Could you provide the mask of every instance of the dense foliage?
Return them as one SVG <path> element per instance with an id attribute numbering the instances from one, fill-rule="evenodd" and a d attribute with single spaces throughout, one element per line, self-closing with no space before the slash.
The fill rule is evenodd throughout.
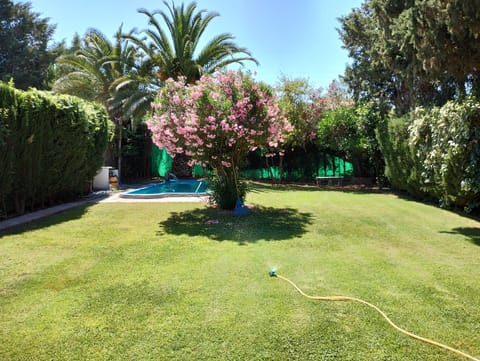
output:
<path id="1" fill-rule="evenodd" d="M 184 153 L 197 163 L 213 169 L 219 189 L 227 189 L 219 204 L 222 208 L 233 209 L 237 198 L 244 199 L 244 193 L 241 189 L 238 170 L 245 164 L 248 152 L 261 148 L 272 150 L 278 149 L 285 140 L 284 136 L 291 128 L 282 114 L 270 89 L 255 82 L 251 76 L 236 72 L 217 72 L 212 76 L 204 76 L 194 85 L 185 84 L 185 79 L 181 77 L 178 81 L 168 80 L 154 103 L 153 117 L 147 123 L 153 135 L 153 142 L 161 148 L 166 148 L 172 156 Z"/>
<path id="2" fill-rule="evenodd" d="M 54 96 L 41 91 L 31 90 L 24 93 L 4 84 L 0 84 L 0 170 L 0 196 L 2 213 L 12 212 L 23 213 L 26 207 L 31 210 L 38 206 L 42 207 L 79 194 L 89 189 L 88 184 L 102 164 L 108 136 L 107 114 L 103 107 L 94 103 L 88 103 L 77 98 L 69 96 Z"/>
<path id="3" fill-rule="evenodd" d="M 317 135 L 317 125 L 326 109 L 326 100 L 322 93 L 322 89 L 314 89 L 307 79 L 291 79 L 282 75 L 276 88 L 279 104 L 294 129 L 287 137 L 285 145 L 286 149 L 304 148 L 313 143 Z"/>
<path id="4" fill-rule="evenodd" d="M 115 139 L 116 148 L 112 146 L 111 158 L 117 157 L 117 166 L 121 180 L 123 175 L 122 166 L 122 144 L 124 127 L 132 123 L 132 118 L 138 114 L 140 107 L 142 115 L 146 112 L 145 101 L 140 102 L 142 106 L 136 100 L 145 96 L 145 92 L 140 92 L 139 96 L 133 96 L 124 89 L 120 91 L 116 91 L 117 84 L 130 74 L 136 72 L 138 58 L 136 49 L 124 41 L 121 36 L 121 27 L 115 35 L 115 42 L 110 41 L 106 36 L 96 29 L 90 29 L 80 43 L 78 49 L 72 53 L 66 53 L 57 59 L 57 64 L 62 71 L 62 75 L 53 83 L 53 90 L 59 93 L 75 95 L 87 100 L 99 102 L 105 106 L 111 119 L 116 126 Z M 151 91 L 148 99 L 153 100 L 153 91 Z M 132 101 L 137 106 L 132 106 Z"/>
<path id="5" fill-rule="evenodd" d="M 409 135 L 408 128 L 411 121 L 410 116 L 406 115 L 398 118 L 390 118 L 388 122 L 383 123 L 378 129 L 378 137 L 379 143 L 385 162 L 385 175 L 394 189 L 405 191 L 417 197 L 424 197 L 425 193 L 422 189 L 422 184 L 420 176 L 421 172 L 421 165 L 409 143 Z"/>
<path id="6" fill-rule="evenodd" d="M 430 109 L 418 108 L 410 114 L 391 122 L 388 126 L 380 128 L 379 138 L 387 167 L 387 175 L 395 188 L 402 189 L 416 195 L 426 195 L 438 200 L 441 206 L 449 208 L 454 207 L 462 209 L 468 212 L 480 207 L 480 146 L 478 142 L 480 138 L 480 103 L 472 98 L 462 102 L 450 101 L 440 108 L 436 107 Z"/>
<path id="7" fill-rule="evenodd" d="M 150 104 L 167 79 L 185 76 L 190 84 L 199 79 L 202 74 L 207 74 L 233 63 L 241 64 L 245 61 L 254 61 L 247 49 L 237 46 L 233 41 L 233 35 L 220 33 L 200 48 L 199 44 L 204 40 L 203 34 L 210 23 L 218 14 L 197 10 L 197 5 L 193 2 L 187 6 L 164 3 L 168 10 L 151 12 L 143 8 L 138 11 L 148 17 L 148 29 L 139 32 L 135 28 L 125 33 L 120 26 L 113 43 L 98 30 L 92 28 L 82 40 L 78 49 L 73 53 L 63 55 L 57 59 L 57 65 L 63 71 L 53 86 L 54 91 L 79 96 L 88 100 L 95 100 L 104 104 L 116 126 L 116 146 L 112 148 L 112 158 L 117 158 L 117 167 L 121 175 L 131 176 L 133 168 L 131 164 L 125 164 L 125 173 L 122 169 L 122 155 L 126 152 L 122 151 L 122 141 L 130 134 L 124 135 L 124 130 L 129 131 L 144 120 L 145 115 L 150 109 Z M 179 175 L 192 174 L 184 169 L 189 167 L 180 167 Z M 146 164 L 148 158 L 143 157 L 142 163 Z"/>
<path id="8" fill-rule="evenodd" d="M 366 0 L 360 8 L 355 9 L 341 20 L 340 36 L 353 61 L 347 68 L 345 78 L 357 100 L 377 100 L 388 103 L 401 115 L 417 106 L 428 105 L 442 105 L 447 101 L 466 94 L 476 94 L 480 91 L 479 64 L 480 44 L 477 39 L 480 34 L 480 14 L 477 0 L 434 0 L 428 1 Z"/>
<path id="9" fill-rule="evenodd" d="M 361 151 L 361 137 L 355 116 L 355 108 L 343 106 L 326 112 L 318 125 L 318 131 L 317 141 L 321 148 L 326 150 L 338 156 L 344 157 L 349 161 L 354 163 L 354 169 L 359 171 L 358 161 Z"/>
<path id="10" fill-rule="evenodd" d="M 47 47 L 49 42 L 52 38 L 55 26 L 49 24 L 47 18 L 40 18 L 39 14 L 32 12 L 30 3 L 15 3 L 11 0 L 0 0 L 0 81 L 8 82 L 13 79 L 17 88 L 24 89 L 29 87 L 44 88 L 46 79 L 48 76 L 48 70 L 56 55 L 55 51 L 50 51 Z"/>
<path id="11" fill-rule="evenodd" d="M 405 190 L 416 196 L 438 199 L 442 206 L 463 208 L 468 211 L 477 207 L 479 190 L 477 184 L 476 168 L 478 133 L 476 122 L 477 102 L 472 97 L 480 93 L 480 42 L 480 14 L 477 0 L 433 0 L 427 1 L 365 0 L 363 4 L 341 19 L 340 36 L 353 61 L 347 68 L 344 78 L 352 91 L 356 102 L 370 101 L 383 111 L 367 115 L 370 132 L 374 124 L 378 124 L 377 134 L 386 165 L 386 175 L 394 188 Z M 385 107 L 391 110 L 390 117 L 386 116 Z"/>

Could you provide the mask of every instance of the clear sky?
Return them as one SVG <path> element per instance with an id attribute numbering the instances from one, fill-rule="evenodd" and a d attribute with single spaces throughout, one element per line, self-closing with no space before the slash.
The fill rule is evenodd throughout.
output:
<path id="1" fill-rule="evenodd" d="M 256 71 L 258 79 L 274 85 L 282 73 L 289 77 L 297 77 L 308 78 L 315 87 L 326 88 L 330 82 L 342 74 L 349 59 L 336 30 L 341 25 L 336 18 L 348 14 L 352 8 L 360 6 L 363 0 L 197 0 L 197 9 L 215 12 L 221 14 L 211 22 L 204 36 L 206 41 L 221 33 L 232 33 L 238 46 L 247 47 L 260 63 L 258 67 L 249 63 L 246 68 Z M 112 37 L 122 23 L 125 32 L 133 28 L 143 29 L 147 28 L 147 17 L 137 12 L 140 7 L 150 11 L 158 9 L 166 10 L 162 0 L 30 0 L 34 12 L 40 13 L 42 17 L 50 18 L 50 23 L 58 25 L 54 36 L 55 41 L 66 40 L 69 46 L 74 34 L 84 35 L 88 28 L 95 28 Z M 187 0 L 185 4 L 191 3 Z"/>

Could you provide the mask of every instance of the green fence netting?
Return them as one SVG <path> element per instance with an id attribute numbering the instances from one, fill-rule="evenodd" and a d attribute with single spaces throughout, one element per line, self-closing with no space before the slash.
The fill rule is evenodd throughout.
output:
<path id="1" fill-rule="evenodd" d="M 170 171 L 172 167 L 173 161 L 172 157 L 167 153 L 166 149 L 159 149 L 155 144 L 152 148 L 152 176 L 158 176 L 165 177 Z M 203 168 L 198 165 L 194 165 L 192 171 L 195 178 L 203 176 L 204 172 Z"/>
<path id="2" fill-rule="evenodd" d="M 173 160 L 167 153 L 166 149 L 160 149 L 154 145 L 152 148 L 152 155 L 151 159 L 152 169 L 152 175 L 164 177 L 168 174 L 172 166 Z"/>
<path id="3" fill-rule="evenodd" d="M 297 180 L 308 178 L 312 179 L 316 176 L 351 176 L 353 173 L 353 167 L 351 163 L 337 157 L 326 154 L 322 154 L 321 158 L 322 160 L 317 169 L 310 174 L 306 176 L 306 170 L 302 168 L 284 170 L 282 175 L 284 179 Z M 172 166 L 173 160 L 168 154 L 166 150 L 153 146 L 152 151 L 152 175 L 164 177 L 169 173 Z M 244 177 L 251 179 L 257 179 L 261 180 L 266 179 L 280 179 L 280 173 L 278 165 L 269 167 L 257 168 L 250 168 L 246 169 L 241 172 Z M 195 165 L 193 168 L 193 177 L 201 177 L 206 175 L 205 171 L 201 166 Z"/>

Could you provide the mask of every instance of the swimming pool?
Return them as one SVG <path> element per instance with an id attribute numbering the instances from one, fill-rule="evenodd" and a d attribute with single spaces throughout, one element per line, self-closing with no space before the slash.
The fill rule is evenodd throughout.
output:
<path id="1" fill-rule="evenodd" d="M 145 199 L 154 198 L 177 197 L 195 197 L 206 196 L 208 191 L 207 182 L 204 180 L 169 180 L 127 192 L 120 194 L 120 198 L 130 198 Z"/>

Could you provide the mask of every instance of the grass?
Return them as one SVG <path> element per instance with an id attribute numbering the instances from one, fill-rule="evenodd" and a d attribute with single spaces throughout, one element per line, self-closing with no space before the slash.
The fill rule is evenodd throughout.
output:
<path id="1" fill-rule="evenodd" d="M 480 222 L 453 213 L 388 194 L 372 194 L 311 189 L 276 189 L 257 187 L 248 197 L 248 202 L 256 207 L 251 215 L 241 218 L 193 204 L 99 204 L 75 209 L 0 235 L 0 359 L 5 360 L 435 360 L 456 360 L 455 355 L 409 338 L 397 332 L 369 308 L 359 304 L 340 302 L 315 302 L 303 298 L 285 282 L 267 277 L 270 267 L 275 267 L 309 293 L 315 295 L 348 295 L 362 298 L 379 306 L 401 327 L 472 354 L 480 356 Z M 219 224 L 204 224 L 214 218 Z"/>

